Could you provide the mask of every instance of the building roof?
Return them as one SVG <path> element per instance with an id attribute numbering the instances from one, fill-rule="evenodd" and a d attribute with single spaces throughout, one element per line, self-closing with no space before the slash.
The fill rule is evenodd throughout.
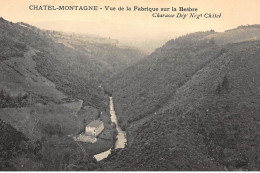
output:
<path id="1" fill-rule="evenodd" d="M 99 120 L 95 120 L 93 121 L 86 126 L 89 127 L 96 127 L 96 128 L 100 126 L 102 123 L 103 125 L 103 122 Z"/>

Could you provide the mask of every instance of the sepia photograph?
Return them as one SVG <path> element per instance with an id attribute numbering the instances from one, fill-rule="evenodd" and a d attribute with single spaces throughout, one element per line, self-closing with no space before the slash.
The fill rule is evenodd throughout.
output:
<path id="1" fill-rule="evenodd" d="M 252 0 L 105 0 L 0 0 L 0 171 L 165 171 L 260 171 L 260 0 Z"/>

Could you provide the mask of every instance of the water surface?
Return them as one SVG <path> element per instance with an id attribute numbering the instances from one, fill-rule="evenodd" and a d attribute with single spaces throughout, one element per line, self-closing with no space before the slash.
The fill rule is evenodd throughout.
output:
<path id="1" fill-rule="evenodd" d="M 115 149 L 121 148 L 125 148 L 125 144 L 127 141 L 126 137 L 126 133 L 119 127 L 116 115 L 114 108 L 113 99 L 114 98 L 110 97 L 110 108 L 111 120 L 114 124 L 115 122 L 117 133 L 118 131 L 117 139 L 115 145 Z M 108 156 L 111 152 L 111 147 L 110 149 L 104 152 L 94 155 L 94 156 L 98 162 L 99 161 L 102 160 L 108 157 Z"/>

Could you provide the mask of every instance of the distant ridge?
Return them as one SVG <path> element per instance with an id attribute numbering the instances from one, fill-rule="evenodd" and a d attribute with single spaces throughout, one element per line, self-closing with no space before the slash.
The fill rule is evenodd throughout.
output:
<path id="1" fill-rule="evenodd" d="M 107 120 L 109 120 L 109 99 L 100 83 L 112 74 L 119 72 L 134 63 L 143 58 L 144 54 L 140 50 L 129 48 L 121 48 L 114 44 L 112 40 L 96 37 L 90 37 L 87 35 L 79 35 L 41 30 L 31 25 L 21 22 L 13 23 L 0 18 L 0 121 L 1 137 L 4 141 L 0 141 L 0 170 L 35 171 L 46 170 L 44 171 L 65 170 L 93 170 L 100 167 L 92 155 L 96 154 L 112 147 L 113 143 L 112 138 L 106 141 L 100 139 L 94 146 L 84 145 L 80 145 L 73 140 L 72 136 L 81 132 L 87 124 L 96 119 L 102 117 L 107 128 L 113 132 L 113 128 Z M 79 146 L 83 146 L 84 154 L 82 150 Z"/>
<path id="2" fill-rule="evenodd" d="M 126 129 L 128 136 L 128 142 L 127 149 L 118 152 L 118 158 L 113 154 L 102 170 L 163 171 L 172 171 L 249 170 L 260 170 L 259 153 L 259 135 L 258 131 L 260 110 L 260 87 L 260 68 L 260 29 L 258 24 L 251 26 L 241 26 L 236 29 L 221 33 L 217 33 L 213 31 L 193 33 L 170 41 L 137 64 L 128 68 L 122 73 L 116 75 L 106 84 L 106 88 L 113 96 L 120 124 Z"/>

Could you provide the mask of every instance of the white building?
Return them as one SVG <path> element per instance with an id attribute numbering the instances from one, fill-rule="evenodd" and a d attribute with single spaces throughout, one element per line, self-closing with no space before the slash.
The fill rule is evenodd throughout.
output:
<path id="1" fill-rule="evenodd" d="M 98 120 L 95 120 L 93 121 L 89 124 L 86 126 L 85 130 L 85 134 L 90 136 L 97 137 L 104 129 L 104 125 L 102 121 Z"/>
<path id="2" fill-rule="evenodd" d="M 94 120 L 96 121 L 93 121 L 89 124 L 86 126 L 85 131 L 86 132 L 84 132 L 79 135 L 75 137 L 72 138 L 76 141 L 87 142 L 93 143 L 97 142 L 97 138 L 96 137 L 104 130 L 104 126 L 103 122 L 99 120 Z"/>

